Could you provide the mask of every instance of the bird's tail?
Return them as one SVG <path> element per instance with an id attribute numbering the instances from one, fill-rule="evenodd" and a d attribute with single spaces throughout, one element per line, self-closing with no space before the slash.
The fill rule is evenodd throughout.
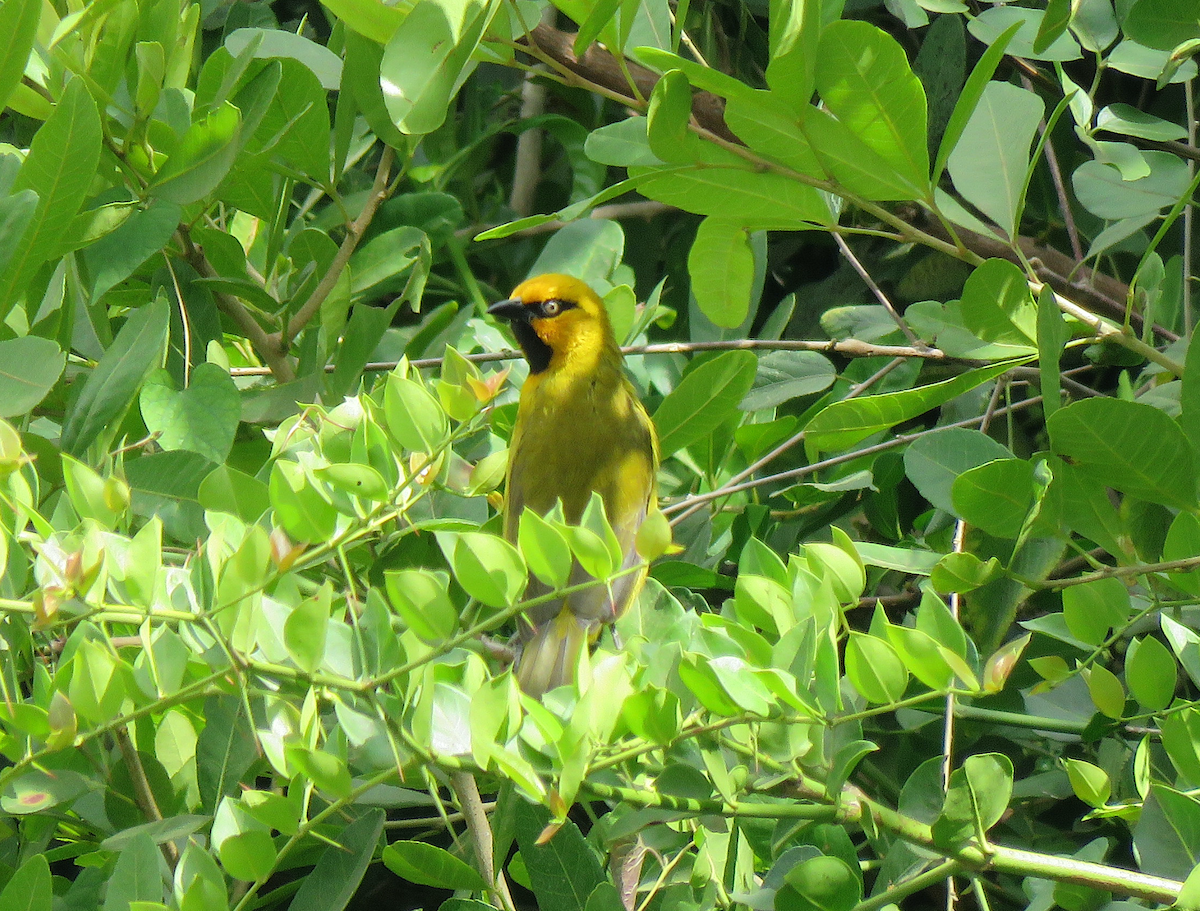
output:
<path id="1" fill-rule="evenodd" d="M 557 616 L 537 627 L 523 647 L 516 668 L 517 679 L 523 691 L 539 699 L 545 692 L 573 681 L 580 659 L 587 650 L 590 641 L 592 622 L 576 617 L 565 604 Z"/>

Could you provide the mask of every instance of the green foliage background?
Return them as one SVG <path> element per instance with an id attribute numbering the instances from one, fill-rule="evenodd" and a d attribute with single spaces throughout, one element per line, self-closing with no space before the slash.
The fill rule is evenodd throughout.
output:
<path id="1" fill-rule="evenodd" d="M 0 908 L 333 911 L 386 898 L 393 907 L 837 911 L 946 903 L 1073 911 L 1200 903 L 1193 873 L 1200 850 L 1200 354 L 1191 353 L 1199 0 L 1087 0 L 982 7 L 957 0 L 679 0 L 328 0 L 322 5 L 131 0 L 1 0 L 0 102 Z M 523 365 L 485 309 L 529 273 L 578 274 L 602 293 L 662 440 L 661 500 L 677 544 L 572 686 L 533 702 L 518 691 L 503 659 L 529 575 L 562 587 L 576 559 L 603 585 L 621 564 L 601 511 L 577 527 L 528 514 L 516 547 L 497 536 L 499 490 Z"/>

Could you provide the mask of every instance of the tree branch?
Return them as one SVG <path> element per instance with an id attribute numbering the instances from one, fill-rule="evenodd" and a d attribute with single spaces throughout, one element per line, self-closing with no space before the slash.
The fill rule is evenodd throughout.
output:
<path id="1" fill-rule="evenodd" d="M 280 350 L 287 350 L 292 341 L 314 316 L 336 285 L 351 256 L 374 217 L 379 206 L 389 195 L 388 184 L 395 153 L 392 147 L 384 145 L 372 188 L 359 215 L 349 227 L 346 235 L 325 275 L 307 300 L 289 320 L 279 340 Z"/>
<path id="2" fill-rule="evenodd" d="M 281 384 L 295 379 L 295 374 L 290 362 L 279 345 L 276 335 L 267 333 L 240 300 L 224 291 L 213 290 L 214 299 L 219 309 L 234 321 L 243 334 L 266 363 L 270 374 Z M 219 278 L 219 275 L 205 256 L 201 247 L 193 242 L 186 226 L 180 225 L 177 232 L 187 261 L 203 278 Z"/>

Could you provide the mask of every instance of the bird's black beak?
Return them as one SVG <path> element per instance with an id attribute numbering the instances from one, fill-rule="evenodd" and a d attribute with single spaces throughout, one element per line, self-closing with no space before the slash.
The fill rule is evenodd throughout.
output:
<path id="1" fill-rule="evenodd" d="M 510 321 L 523 320 L 528 320 L 530 313 L 522 301 L 515 299 L 509 299 L 492 304 L 488 309 L 488 313 Z"/>

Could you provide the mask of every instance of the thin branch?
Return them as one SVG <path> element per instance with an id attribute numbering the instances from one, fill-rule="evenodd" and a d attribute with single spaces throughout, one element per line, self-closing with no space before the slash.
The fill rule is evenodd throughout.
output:
<path id="1" fill-rule="evenodd" d="M 974 838 L 946 846 L 935 840 L 930 826 L 902 814 L 870 798 L 857 788 L 847 784 L 843 789 L 838 805 L 840 821 L 858 824 L 867 829 L 884 829 L 908 842 L 928 849 L 960 863 L 968 869 L 981 871 L 992 870 L 1021 877 L 1034 877 L 1075 884 L 1164 904 L 1174 904 L 1182 888 L 1181 882 L 1113 866 L 1015 848 L 993 843 L 981 844 Z M 800 775 L 796 781 L 799 796 L 811 799 L 826 799 L 824 783 Z"/>
<path id="2" fill-rule="evenodd" d="M 450 774 L 450 781 L 469 831 L 479 871 L 487 883 L 489 889 L 505 911 L 515 911 L 515 906 L 502 871 L 498 872 L 495 867 L 493 834 L 480 795 L 475 777 L 469 770 L 452 770 Z"/>
<path id="3" fill-rule="evenodd" d="M 1114 577 L 1120 578 L 1155 573 L 1188 571 L 1200 567 L 1200 555 L 1169 561 L 1155 563 L 1126 565 L 1106 567 L 1097 571 L 1072 578 L 1050 579 L 1042 581 L 1013 576 L 1023 585 L 1030 588 L 1045 590 L 1056 590 L 1088 583 L 1100 579 Z"/>
<path id="4" fill-rule="evenodd" d="M 833 237 L 840 251 L 900 329 L 913 347 L 922 347 L 923 343 L 906 323 L 885 294 L 854 253 L 846 241 L 840 234 L 834 233 Z"/>
<path id="5" fill-rule="evenodd" d="M 785 480 L 793 480 L 839 465 L 910 443 L 931 433 L 950 428 L 977 425 L 982 418 L 977 416 L 915 433 L 897 436 L 887 441 L 773 475 L 704 493 L 691 495 L 676 503 L 664 506 L 662 511 L 668 515 L 696 504 L 718 499 L 733 493 L 744 491 Z M 995 411 L 997 416 L 1023 409 L 1041 403 L 1043 396 L 1037 396 Z"/>
<path id="6" fill-rule="evenodd" d="M 1087 325 L 1094 333 L 1098 339 L 1112 341 L 1136 353 L 1179 377 L 1183 376 L 1183 365 L 1172 359 L 1140 339 L 1107 322 L 1101 317 L 1094 314 L 1056 292 L 1053 291 L 1056 304 L 1061 311 Z M 1031 280 L 1029 284 L 1035 296 L 1039 295 L 1046 285 Z"/>
<path id="7" fill-rule="evenodd" d="M 752 475 L 804 440 L 807 433 L 806 428 L 789 438 L 745 469 L 735 475 L 713 493 L 719 493 L 722 489 L 732 492 L 741 488 L 740 482 Z M 896 357 L 865 380 L 851 388 L 844 399 L 849 400 L 857 397 L 865 392 L 904 362 L 905 357 Z M 672 525 L 677 525 L 702 508 L 703 502 L 698 502 L 686 509 L 672 520 Z M 669 510 L 663 509 L 665 515 Z"/>
<path id="8" fill-rule="evenodd" d="M 163 818 L 147 776 L 140 756 L 129 736 L 127 729 L 123 726 L 118 726 L 112 731 L 121 753 L 132 784 L 134 799 L 148 822 L 161 822 Z M 160 843 L 160 849 L 170 869 L 174 870 L 180 859 L 178 848 L 173 841 L 168 840 Z"/>
<path id="9" fill-rule="evenodd" d="M 649 199 L 629 202 L 611 204 L 594 208 L 585 217 L 597 220 L 617 220 L 627 218 L 642 218 L 647 220 L 665 212 L 676 211 L 675 207 Z M 555 219 L 551 221 L 514 231 L 508 237 L 534 236 L 559 230 L 570 222 Z M 479 234 L 497 227 L 502 223 L 474 225 L 455 231 L 455 236 L 464 238 L 473 239 Z"/>
<path id="10" fill-rule="evenodd" d="M 281 384 L 295 379 L 295 373 L 289 360 L 279 346 L 276 336 L 267 333 L 241 301 L 224 291 L 213 290 L 213 297 L 219 309 L 233 320 L 268 366 L 266 371 Z M 181 224 L 177 231 L 187 262 L 204 278 L 219 278 L 219 275 L 208 260 L 200 246 L 193 242 L 186 227 Z"/>
<path id="11" fill-rule="evenodd" d="M 946 860 L 932 869 L 902 881 L 888 889 L 858 903 L 851 911 L 879 911 L 889 905 L 898 903 L 901 899 L 935 885 L 961 871 L 963 866 L 956 860 Z"/>
<path id="12" fill-rule="evenodd" d="M 912 348 L 904 346 L 875 345 L 854 339 L 828 341 L 743 339 L 722 341 L 659 343 L 639 346 L 626 346 L 621 349 L 625 356 L 672 354 L 685 354 L 708 351 L 744 350 L 781 351 L 812 351 L 851 358 L 870 357 L 915 357 L 930 360 L 959 360 L 936 348 Z M 523 358 L 523 353 L 510 349 L 499 352 L 485 352 L 462 355 L 465 359 L 477 364 L 500 362 Z M 364 372 L 386 372 L 395 369 L 399 361 L 369 362 L 363 367 Z M 243 367 L 230 369 L 231 376 L 258 376 L 270 374 L 268 369 L 256 367 Z M 409 361 L 410 366 L 422 369 L 441 367 L 443 358 L 423 358 Z M 335 366 L 327 364 L 326 371 L 331 373 Z"/>
<path id="13" fill-rule="evenodd" d="M 280 350 L 286 351 L 291 342 L 315 315 L 336 285 L 351 256 L 374 217 L 379 205 L 389 196 L 388 185 L 395 154 L 393 147 L 385 145 L 377 169 L 373 185 L 360 213 L 350 226 L 329 268 L 306 302 L 299 308 L 289 321 L 279 340 Z"/>
<path id="14" fill-rule="evenodd" d="M 1077 261 L 1083 261 L 1084 253 L 1068 195 L 1060 166 L 1051 139 L 1047 136 L 1043 151 L 1064 219 L 1065 226 L 1071 246 L 1073 255 Z M 1043 121 L 1042 129 L 1046 129 Z"/>

